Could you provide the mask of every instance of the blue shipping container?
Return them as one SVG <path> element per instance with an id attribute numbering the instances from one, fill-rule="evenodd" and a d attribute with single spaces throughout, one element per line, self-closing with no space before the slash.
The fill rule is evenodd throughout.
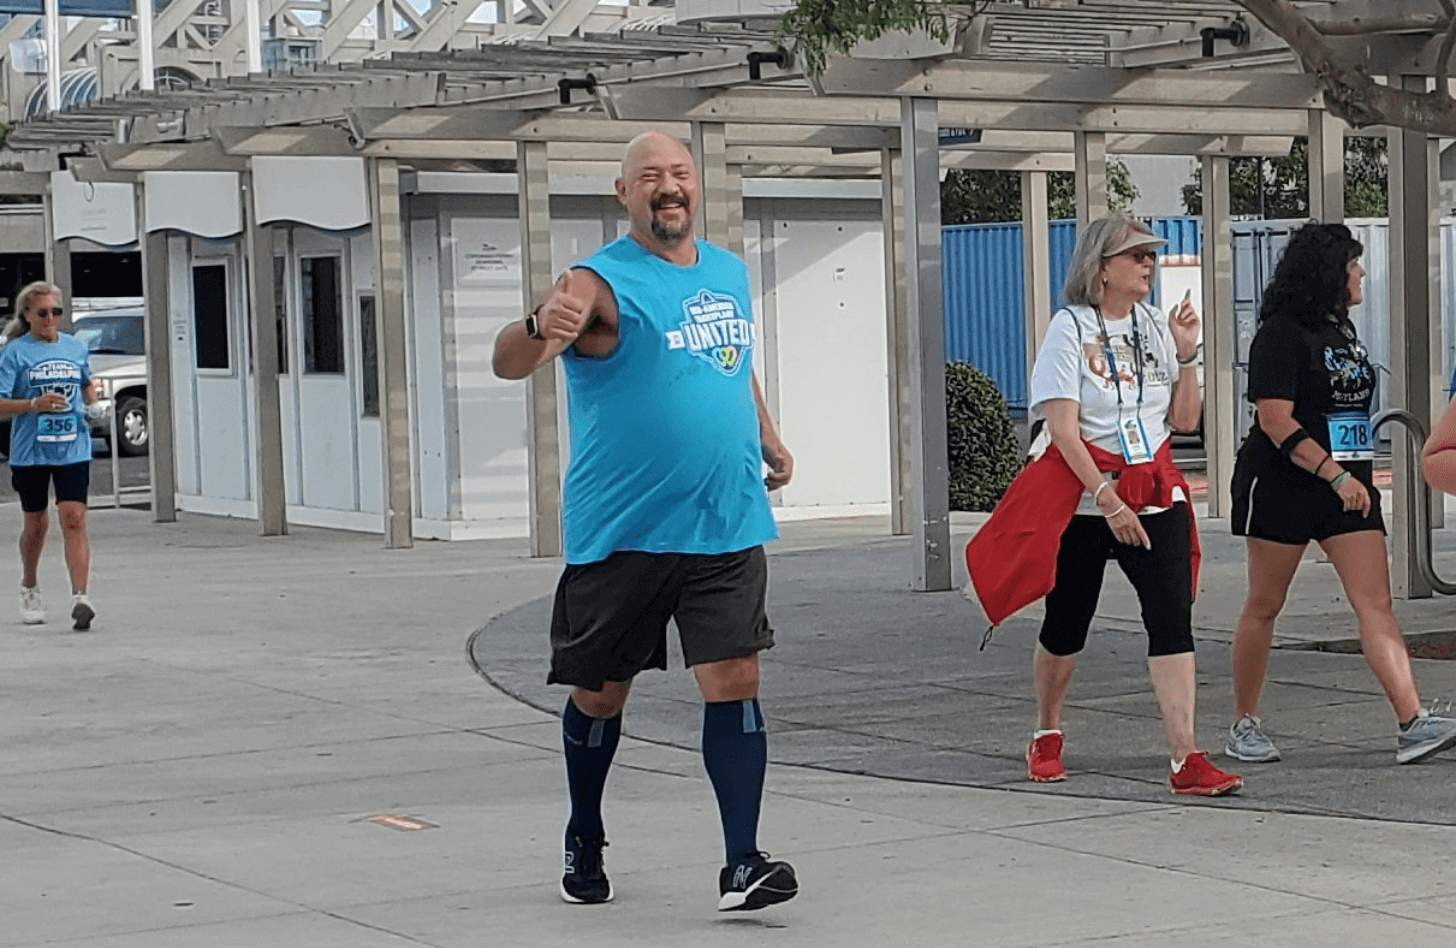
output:
<path id="1" fill-rule="evenodd" d="M 1022 240 L 1022 224 L 1006 223 L 946 226 L 942 230 L 942 251 L 946 358 L 976 365 L 995 382 L 1011 408 L 1024 411 L 1027 405 Z M 1075 245 L 1075 221 L 1061 220 L 1049 224 L 1050 293 L 1055 305 L 1060 305 L 1062 287 Z M 1150 223 L 1155 233 L 1169 241 L 1163 253 L 1196 256 L 1200 251 L 1200 219 L 1196 217 L 1155 218 Z"/>

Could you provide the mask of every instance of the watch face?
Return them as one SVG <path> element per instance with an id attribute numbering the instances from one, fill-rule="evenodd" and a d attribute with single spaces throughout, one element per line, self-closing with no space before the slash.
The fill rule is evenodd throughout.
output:
<path id="1" fill-rule="evenodd" d="M 532 313 L 525 316 L 525 329 L 527 336 L 534 339 L 539 338 L 538 323 L 536 314 Z"/>

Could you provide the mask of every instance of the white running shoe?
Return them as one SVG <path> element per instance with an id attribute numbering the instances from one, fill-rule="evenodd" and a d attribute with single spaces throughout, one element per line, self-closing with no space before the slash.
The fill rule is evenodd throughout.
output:
<path id="1" fill-rule="evenodd" d="M 20 616 L 25 625 L 44 623 L 45 613 L 40 592 L 38 586 L 28 587 L 22 585 L 20 589 Z"/>
<path id="2" fill-rule="evenodd" d="M 85 593 L 77 593 L 72 595 L 72 603 L 71 616 L 73 620 L 73 630 L 78 631 L 85 631 L 89 630 L 91 622 L 95 615 L 95 611 L 89 599 Z"/>

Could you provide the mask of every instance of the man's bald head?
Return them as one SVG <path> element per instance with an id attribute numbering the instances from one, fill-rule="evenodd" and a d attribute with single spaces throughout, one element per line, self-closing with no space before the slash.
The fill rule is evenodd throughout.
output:
<path id="1" fill-rule="evenodd" d="M 633 138 L 625 147 L 620 172 L 621 179 L 629 179 L 632 173 L 634 161 L 640 161 L 645 155 L 663 153 L 665 157 L 669 155 L 685 158 L 689 165 L 693 164 L 691 153 L 681 141 L 672 136 L 662 132 L 645 132 Z"/>

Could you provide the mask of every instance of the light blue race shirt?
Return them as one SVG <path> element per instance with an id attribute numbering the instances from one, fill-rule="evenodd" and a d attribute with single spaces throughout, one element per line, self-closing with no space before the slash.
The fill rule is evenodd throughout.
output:
<path id="1" fill-rule="evenodd" d="M 51 392 L 67 396 L 68 408 L 61 412 L 27 412 L 13 417 L 9 461 L 12 467 L 70 464 L 88 462 L 92 458 L 90 431 L 85 419 L 83 393 L 91 379 L 88 345 L 69 334 L 61 333 L 56 342 L 43 342 L 28 333 L 0 347 L 0 397 L 28 400 Z"/>
<path id="2" fill-rule="evenodd" d="M 621 322 L 616 347 L 603 357 L 584 357 L 570 347 L 562 356 L 567 388 L 571 456 L 563 489 L 564 556 L 569 564 L 593 563 L 622 550 L 662 553 L 715 554 L 742 551 L 777 537 L 763 478 L 759 422 L 752 387 L 752 355 L 756 340 L 746 268 L 736 255 L 699 240 L 697 264 L 682 268 L 651 253 L 625 235 L 577 265 L 598 275 L 612 288 Z"/>

